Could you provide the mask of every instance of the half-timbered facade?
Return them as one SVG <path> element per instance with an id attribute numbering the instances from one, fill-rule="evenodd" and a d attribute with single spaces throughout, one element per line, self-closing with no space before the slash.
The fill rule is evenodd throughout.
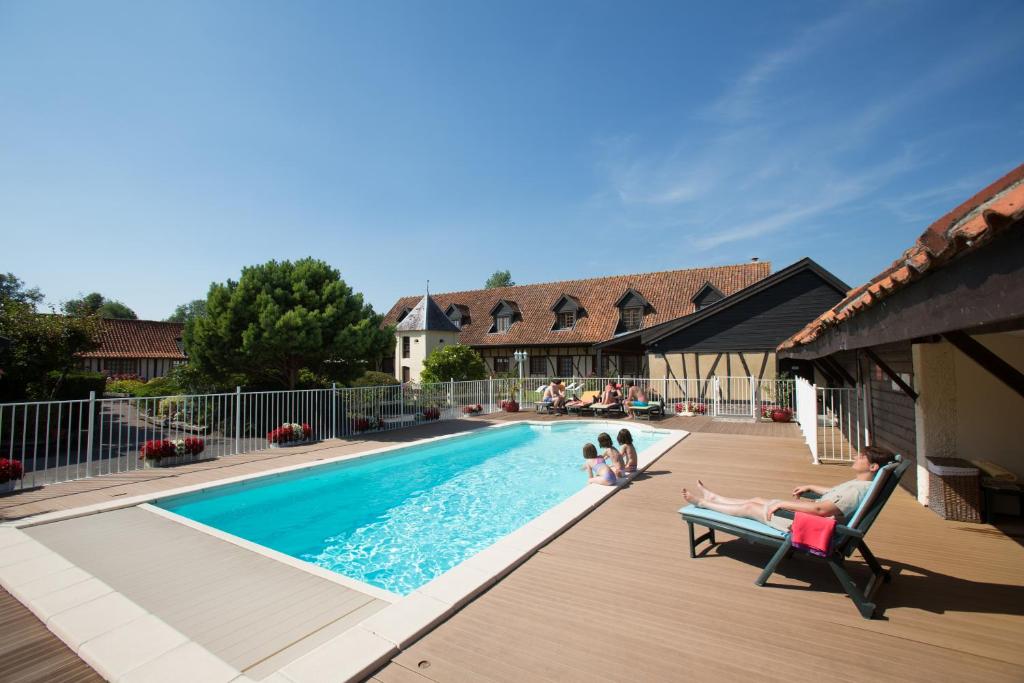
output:
<path id="1" fill-rule="evenodd" d="M 775 345 L 843 296 L 846 287 L 814 262 L 805 260 L 772 276 L 767 262 L 558 282 L 430 295 L 458 331 L 458 342 L 474 347 L 485 359 L 492 374 L 519 372 L 512 355 L 521 349 L 529 354 L 524 374 L 549 377 L 623 376 L 663 378 L 674 372 L 696 376 L 738 374 L 775 377 Z M 416 297 L 406 297 L 393 304 L 383 324 L 401 324 L 419 302 Z"/>
<path id="2" fill-rule="evenodd" d="M 176 365 L 186 362 L 187 358 L 182 342 L 183 324 L 178 323 L 140 320 L 102 319 L 99 345 L 97 349 L 79 355 L 83 369 L 112 375 L 129 374 L 137 375 L 146 380 L 166 375 Z"/>

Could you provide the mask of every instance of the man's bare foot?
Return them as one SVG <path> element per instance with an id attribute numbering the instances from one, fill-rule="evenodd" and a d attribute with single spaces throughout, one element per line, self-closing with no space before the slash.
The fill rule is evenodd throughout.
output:
<path id="1" fill-rule="evenodd" d="M 698 486 L 700 490 L 702 498 L 706 500 L 713 501 L 717 500 L 719 496 L 707 489 L 701 480 L 697 480 Z"/>
<path id="2" fill-rule="evenodd" d="M 702 507 L 703 500 L 697 496 L 690 491 L 684 488 L 681 492 L 685 500 L 689 503 L 698 507 Z"/>

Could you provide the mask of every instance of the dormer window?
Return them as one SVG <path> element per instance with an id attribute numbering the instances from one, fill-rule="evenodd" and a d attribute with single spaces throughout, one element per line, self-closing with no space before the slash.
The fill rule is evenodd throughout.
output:
<path id="1" fill-rule="evenodd" d="M 551 308 L 555 318 L 552 328 L 553 331 L 565 330 L 569 330 L 573 329 L 576 323 L 580 318 L 585 316 L 586 312 L 577 298 L 567 294 L 562 294 Z"/>
<path id="2" fill-rule="evenodd" d="M 642 329 L 644 315 L 654 310 L 647 300 L 636 290 L 629 288 L 615 303 L 620 312 L 620 318 L 615 333 L 619 334 Z"/>
<path id="3" fill-rule="evenodd" d="M 724 294 L 719 289 L 709 282 L 706 282 L 701 288 L 691 301 L 694 305 L 695 311 L 699 311 L 719 301 L 724 298 Z"/>
<path id="4" fill-rule="evenodd" d="M 405 319 L 410 312 L 412 307 L 404 307 L 399 313 L 397 318 L 397 322 L 400 322 Z"/>
<path id="5" fill-rule="evenodd" d="M 446 316 L 451 320 L 453 324 L 461 330 L 466 325 L 470 323 L 469 307 L 458 304 L 450 304 L 445 312 Z"/>
<path id="6" fill-rule="evenodd" d="M 643 309 L 639 307 L 622 308 L 621 318 L 622 326 L 626 331 L 631 331 L 640 329 L 643 317 Z"/>
<path id="7" fill-rule="evenodd" d="M 491 309 L 490 314 L 493 320 L 489 333 L 496 334 L 507 332 L 516 321 L 522 318 L 517 303 L 507 300 L 501 300 Z"/>

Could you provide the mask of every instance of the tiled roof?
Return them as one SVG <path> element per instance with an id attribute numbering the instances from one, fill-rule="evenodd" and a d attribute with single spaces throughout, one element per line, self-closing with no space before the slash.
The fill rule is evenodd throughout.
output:
<path id="1" fill-rule="evenodd" d="M 471 322 L 463 326 L 459 336 L 459 343 L 476 346 L 591 344 L 611 338 L 619 320 L 619 312 L 614 303 L 630 288 L 637 290 L 651 305 L 652 309 L 644 316 L 643 327 L 648 327 L 694 312 L 693 296 L 709 281 L 727 295 L 740 290 L 767 276 L 770 271 L 770 262 L 757 262 L 747 264 L 605 277 L 436 294 L 431 295 L 443 311 L 453 304 L 469 307 Z M 550 309 L 563 294 L 576 298 L 586 313 L 572 329 L 552 331 L 556 314 Z M 493 321 L 490 313 L 502 299 L 514 303 L 521 313 L 506 333 L 488 334 Z M 419 297 L 411 296 L 399 299 L 384 317 L 384 325 L 395 324 L 401 309 L 414 306 Z"/>
<path id="2" fill-rule="evenodd" d="M 779 346 L 780 351 L 811 343 L 831 329 L 840 325 L 928 274 L 981 247 L 1016 224 L 1016 229 L 1022 229 L 1020 221 L 1024 216 L 1024 163 L 1006 175 L 985 188 L 929 226 L 908 250 L 888 268 L 865 284 L 851 290 L 843 301 L 821 315 Z"/>
<path id="3" fill-rule="evenodd" d="M 80 354 L 81 357 L 114 358 L 162 358 L 180 360 L 187 359 L 180 346 L 184 324 L 178 323 L 138 320 L 102 319 L 99 349 Z"/>
<path id="4" fill-rule="evenodd" d="M 448 318 L 431 296 L 425 295 L 398 325 L 397 329 L 403 331 L 427 331 L 458 332 L 459 328 Z"/>

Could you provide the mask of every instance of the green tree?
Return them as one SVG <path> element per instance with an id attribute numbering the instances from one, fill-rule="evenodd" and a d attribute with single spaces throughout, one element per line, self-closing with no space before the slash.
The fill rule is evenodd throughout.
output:
<path id="1" fill-rule="evenodd" d="M 107 299 L 101 294 L 97 292 L 93 292 L 78 299 L 73 299 L 64 303 L 62 308 L 65 314 L 72 316 L 82 316 L 97 315 L 102 318 L 129 319 L 137 319 L 137 314 L 131 309 L 120 301 Z"/>
<path id="2" fill-rule="evenodd" d="M 487 367 L 482 357 L 471 347 L 459 344 L 440 346 L 430 353 L 424 361 L 424 365 L 421 374 L 421 381 L 425 383 L 445 382 L 451 379 L 458 381 L 486 379 L 487 375 Z"/>
<path id="3" fill-rule="evenodd" d="M 393 332 L 380 328 L 381 316 L 342 280 L 338 271 L 322 261 L 308 258 L 293 263 L 272 261 L 265 264 L 244 268 L 239 281 L 212 284 L 208 293 L 206 315 L 188 320 L 183 338 L 192 364 L 208 376 L 220 382 L 233 373 L 244 376 L 248 385 L 295 388 L 302 369 L 344 384 L 374 365 L 393 345 Z"/>
<path id="4" fill-rule="evenodd" d="M 166 320 L 166 322 L 175 322 L 184 323 L 196 317 L 206 316 L 206 303 L 205 299 L 196 299 L 184 304 L 178 305 L 173 313 Z"/>
<path id="5" fill-rule="evenodd" d="M 66 378 L 79 364 L 76 354 L 98 348 L 99 320 L 96 316 L 79 317 L 36 313 L 33 303 L 11 299 L 0 299 L 0 336 L 11 340 L 0 362 L 4 372 L 0 380 L 0 400 L 14 400 L 27 398 L 48 399 L 57 395 Z M 29 387 L 33 389 L 29 397 Z"/>
<path id="6" fill-rule="evenodd" d="M 0 301 L 13 301 L 31 305 L 33 308 L 44 300 L 44 296 L 38 288 L 25 289 L 24 284 L 21 280 L 12 273 L 0 273 Z"/>
<path id="7" fill-rule="evenodd" d="M 499 271 L 494 272 L 487 280 L 485 284 L 485 289 L 514 286 L 516 283 L 512 281 L 510 272 L 509 270 Z"/>

